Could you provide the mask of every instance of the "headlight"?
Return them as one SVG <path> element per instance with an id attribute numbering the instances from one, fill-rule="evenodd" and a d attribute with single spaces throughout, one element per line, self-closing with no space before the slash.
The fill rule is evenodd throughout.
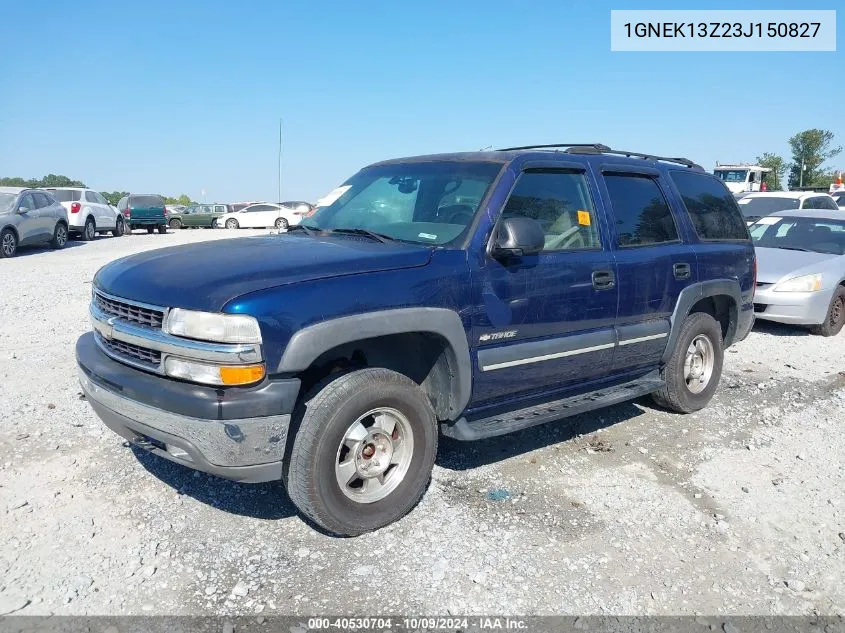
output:
<path id="1" fill-rule="evenodd" d="M 821 290 L 822 286 L 822 274 L 811 274 L 785 280 L 777 283 L 773 290 L 779 292 L 812 292 Z"/>
<path id="2" fill-rule="evenodd" d="M 261 334 L 257 320 L 253 317 L 246 315 L 198 312 L 184 309 L 175 308 L 170 310 L 163 326 L 164 331 L 172 335 L 201 340 L 225 343 L 261 343 Z"/>
<path id="3" fill-rule="evenodd" d="M 169 376 L 198 383 L 227 386 L 246 385 L 260 381 L 265 376 L 265 369 L 263 364 L 232 366 L 222 366 L 186 360 L 168 356 L 165 361 L 165 373 Z"/>

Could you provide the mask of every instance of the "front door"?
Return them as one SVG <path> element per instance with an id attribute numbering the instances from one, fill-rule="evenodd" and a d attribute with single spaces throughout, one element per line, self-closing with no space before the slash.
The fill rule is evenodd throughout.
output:
<path id="1" fill-rule="evenodd" d="M 502 217 L 524 216 L 537 220 L 545 232 L 545 248 L 540 254 L 501 261 L 486 255 L 479 270 L 473 273 L 473 283 L 478 285 L 475 294 L 482 302 L 473 319 L 473 340 L 476 350 L 476 367 L 471 408 L 494 405 L 552 390 L 564 390 L 569 386 L 603 376 L 610 368 L 615 340 L 614 327 L 618 295 L 613 257 L 593 201 L 598 198 L 594 183 L 584 171 L 572 170 L 531 170 L 521 174 L 503 210 Z"/>
<path id="2" fill-rule="evenodd" d="M 621 371 L 658 365 L 666 347 L 670 330 L 670 319 L 682 289 L 694 282 L 697 275 L 697 264 L 692 248 L 683 242 L 656 170 L 644 170 L 640 172 L 618 171 L 613 167 L 604 172 L 606 203 L 609 219 L 614 227 L 613 235 L 620 296 L 617 320 L 618 344 L 613 361 L 613 371 Z"/>

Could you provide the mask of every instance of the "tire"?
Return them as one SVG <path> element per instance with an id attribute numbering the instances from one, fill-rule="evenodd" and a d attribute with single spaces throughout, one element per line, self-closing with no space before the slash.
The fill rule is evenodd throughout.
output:
<path id="1" fill-rule="evenodd" d="M 150 234 L 154 233 L 155 227 L 153 226 L 148 226 L 147 229 L 148 234 Z"/>
<path id="2" fill-rule="evenodd" d="M 237 229 L 239 228 L 239 224 L 237 220 L 233 218 L 231 218 L 225 221 L 225 228 L 230 229 Z"/>
<path id="3" fill-rule="evenodd" d="M 279 230 L 287 230 L 289 226 L 288 221 L 284 218 L 277 218 L 274 224 L 275 228 Z"/>
<path id="4" fill-rule="evenodd" d="M 167 225 L 165 224 L 161 225 L 158 225 L 158 230 L 159 234 L 166 234 L 167 232 Z"/>
<path id="5" fill-rule="evenodd" d="M 178 219 L 174 219 L 170 220 L 169 224 L 170 228 L 174 230 L 178 230 L 182 228 L 183 226 L 182 221 L 177 218 Z"/>
<path id="6" fill-rule="evenodd" d="M 814 334 L 826 337 L 835 336 L 840 332 L 845 324 L 845 287 L 839 286 L 834 293 L 824 323 L 812 327 L 810 331 Z"/>
<path id="7" fill-rule="evenodd" d="M 289 496 L 300 511 L 323 529 L 340 536 L 354 536 L 383 527 L 403 517 L 419 502 L 430 480 L 438 444 L 438 427 L 430 402 L 418 385 L 402 374 L 382 368 L 367 368 L 327 379 L 310 392 L 295 412 L 284 477 Z M 368 476 L 369 483 L 365 485 L 355 461 L 367 468 L 386 468 L 379 476 Z M 378 451 L 388 446 L 392 456 L 379 464 Z M 348 438 L 354 426 L 369 434 L 361 438 Z M 393 430 L 389 436 L 378 432 L 378 427 L 392 423 Z M 342 471 L 339 462 L 352 466 L 351 471 Z M 405 447 L 401 454 L 392 452 L 397 445 Z M 349 477 L 347 484 L 342 487 L 339 479 Z M 365 454 L 378 446 L 376 454 Z M 376 411 L 379 419 L 366 413 Z"/>
<path id="8" fill-rule="evenodd" d="M 0 234 L 0 258 L 10 258 L 15 256 L 17 252 L 18 242 L 17 234 L 10 229 L 4 229 Z"/>
<path id="9" fill-rule="evenodd" d="M 717 388 L 721 375 L 724 355 L 721 326 L 711 315 L 704 313 L 693 313 L 688 316 L 683 323 L 671 357 L 663 370 L 665 386 L 651 396 L 658 405 L 680 413 L 690 413 L 704 408 L 712 398 Z M 699 357 L 703 347 L 707 352 L 707 358 Z M 703 377 L 696 381 L 696 372 Z M 691 356 L 689 365 L 686 361 Z"/>
<path id="10" fill-rule="evenodd" d="M 93 217 L 88 217 L 86 220 L 80 236 L 80 239 L 84 241 L 89 241 L 93 240 L 96 234 L 96 225 Z"/>
<path id="11" fill-rule="evenodd" d="M 68 238 L 68 229 L 66 225 L 61 222 L 58 222 L 55 227 L 53 236 L 49 244 L 52 249 L 62 249 L 66 245 Z"/>
<path id="12" fill-rule="evenodd" d="M 122 237 L 125 233 L 125 224 L 122 218 L 119 216 L 116 220 L 116 227 L 112 231 L 112 235 L 115 237 Z"/>

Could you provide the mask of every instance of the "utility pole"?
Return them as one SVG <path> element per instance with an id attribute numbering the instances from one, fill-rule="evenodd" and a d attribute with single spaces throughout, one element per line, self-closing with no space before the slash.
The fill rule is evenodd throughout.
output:
<path id="1" fill-rule="evenodd" d="M 805 161 L 803 156 L 802 154 L 801 171 L 800 169 L 799 180 L 799 188 L 803 187 L 803 182 L 804 172 L 806 168 Z"/>
<path id="2" fill-rule="evenodd" d="M 282 201 L 281 192 L 281 186 L 282 168 L 281 164 L 282 148 L 282 119 L 280 116 L 279 123 L 279 135 L 278 158 L 278 188 L 277 192 L 278 196 L 276 202 L 279 203 Z"/>

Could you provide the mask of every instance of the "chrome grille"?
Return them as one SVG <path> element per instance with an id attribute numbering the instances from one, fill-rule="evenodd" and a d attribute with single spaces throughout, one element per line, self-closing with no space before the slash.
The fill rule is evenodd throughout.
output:
<path id="1" fill-rule="evenodd" d="M 161 329 L 164 316 L 163 311 L 106 296 L 96 291 L 94 293 L 94 300 L 97 306 L 104 312 L 130 322 Z"/>
<path id="2" fill-rule="evenodd" d="M 106 339 L 98 334 L 97 339 L 105 349 L 115 355 L 142 362 L 156 368 L 161 364 L 161 352 L 149 349 L 125 342 L 113 339 Z"/>

